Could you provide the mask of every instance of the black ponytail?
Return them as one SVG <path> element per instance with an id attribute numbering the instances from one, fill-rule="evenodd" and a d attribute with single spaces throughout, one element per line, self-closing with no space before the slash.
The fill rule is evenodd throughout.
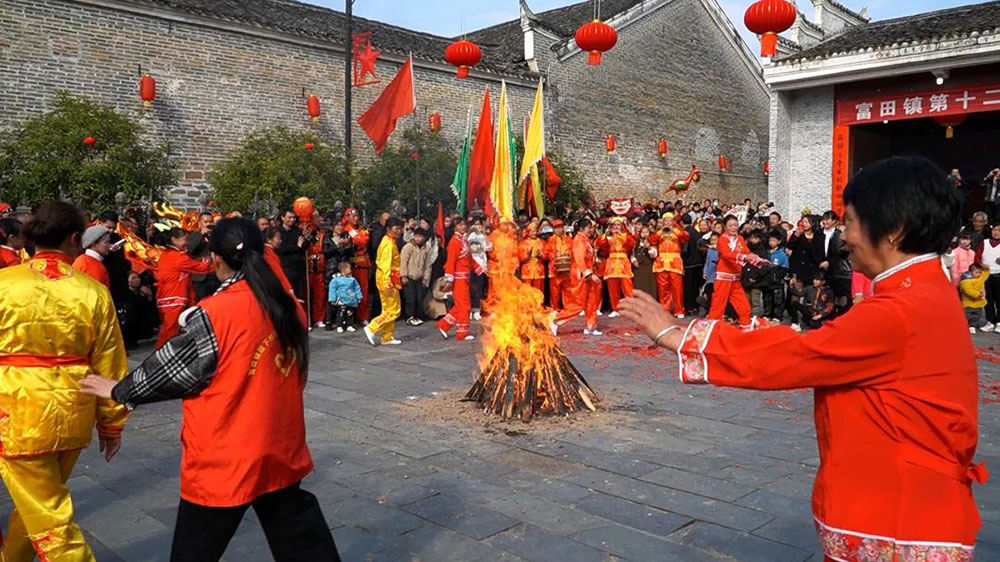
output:
<path id="1" fill-rule="evenodd" d="M 242 272 L 252 292 L 269 317 L 283 351 L 287 356 L 292 353 L 299 359 L 300 375 L 304 380 L 308 370 L 308 334 L 297 313 L 297 306 L 293 297 L 286 292 L 273 271 L 263 258 L 264 242 L 261 232 L 252 221 L 244 218 L 231 218 L 220 221 L 213 229 L 210 245 L 210 250 L 221 258 L 230 268 Z"/>

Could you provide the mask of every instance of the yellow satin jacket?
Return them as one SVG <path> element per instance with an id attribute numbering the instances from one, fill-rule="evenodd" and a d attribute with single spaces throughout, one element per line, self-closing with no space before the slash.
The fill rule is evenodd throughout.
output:
<path id="1" fill-rule="evenodd" d="M 94 279 L 73 269 L 64 253 L 42 252 L 27 262 L 0 270 L 0 421 L 0 456 L 11 458 L 84 448 L 90 443 L 95 423 L 100 434 L 113 435 L 121 432 L 127 417 L 127 409 L 110 400 L 99 399 L 79 392 L 79 380 L 91 373 L 119 380 L 128 373 L 125 349 L 113 302 L 107 289 Z"/>
<path id="2" fill-rule="evenodd" d="M 399 275 L 401 264 L 400 254 L 395 240 L 388 236 L 385 236 L 380 243 L 377 253 L 376 260 L 376 285 L 378 289 L 385 291 L 395 287 L 394 282 L 399 280 Z"/>

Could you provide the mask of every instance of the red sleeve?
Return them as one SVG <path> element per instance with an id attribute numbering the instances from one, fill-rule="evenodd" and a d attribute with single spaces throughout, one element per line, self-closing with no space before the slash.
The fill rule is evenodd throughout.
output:
<path id="1" fill-rule="evenodd" d="M 446 250 L 447 257 L 444 269 L 445 276 L 450 281 L 454 280 L 458 258 L 461 251 L 461 244 L 456 235 L 453 235 Z"/>
<path id="2" fill-rule="evenodd" d="M 657 233 L 652 233 L 648 238 L 648 242 L 650 246 L 657 247 L 660 241 L 661 236 Z"/>
<path id="3" fill-rule="evenodd" d="M 984 247 L 987 242 L 985 239 L 977 248 L 975 252 L 975 263 L 983 264 L 982 263 Z"/>
<path id="4" fill-rule="evenodd" d="M 628 254 L 632 253 L 635 247 L 636 243 L 636 237 L 630 234 L 627 234 L 626 237 L 624 252 Z"/>
<path id="5" fill-rule="evenodd" d="M 178 270 L 193 274 L 206 274 L 214 271 L 214 265 L 208 261 L 197 260 L 182 252 L 177 252 L 177 263 L 175 264 Z"/>
<path id="6" fill-rule="evenodd" d="M 819 329 L 801 335 L 788 327 L 779 326 L 748 332 L 721 322 L 696 319 L 687 329 L 678 352 L 681 381 L 691 383 L 711 383 L 716 385 L 765 390 L 773 390 L 856 384 L 875 385 L 894 378 L 902 364 L 906 346 L 907 323 L 904 314 L 893 302 L 875 297 L 863 301 L 851 308 L 849 312 Z"/>
<path id="7" fill-rule="evenodd" d="M 543 248 L 543 258 L 547 261 L 552 261 L 555 257 L 555 241 L 557 237 L 553 236 L 545 241 Z"/>
<path id="8" fill-rule="evenodd" d="M 675 232 L 678 238 L 679 244 L 683 245 L 689 241 L 690 237 L 690 233 L 683 229 L 675 229 Z"/>

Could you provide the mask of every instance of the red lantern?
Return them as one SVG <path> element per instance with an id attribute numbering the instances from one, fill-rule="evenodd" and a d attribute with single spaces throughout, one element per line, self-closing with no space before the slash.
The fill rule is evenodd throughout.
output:
<path id="1" fill-rule="evenodd" d="M 300 197 L 295 200 L 293 204 L 293 211 L 299 218 L 300 222 L 306 223 L 307 222 L 311 222 L 314 214 L 314 209 L 313 202 L 307 197 Z"/>
<path id="2" fill-rule="evenodd" d="M 965 122 L 967 118 L 967 114 L 959 114 L 961 115 L 945 116 L 940 116 L 934 117 L 935 123 L 946 128 L 946 138 L 950 139 L 954 137 L 954 127 L 959 125 Z"/>
<path id="3" fill-rule="evenodd" d="M 97 141 L 94 137 L 90 136 L 88 136 L 83 139 L 83 143 L 87 146 L 93 146 Z"/>
<path id="4" fill-rule="evenodd" d="M 763 171 L 764 169 L 764 175 L 767 176 L 769 175 L 770 171 L 769 161 L 765 161 L 764 164 Z"/>
<path id="5" fill-rule="evenodd" d="M 658 153 L 661 158 L 666 158 L 668 151 L 668 144 L 666 140 L 661 138 L 657 143 Z"/>
<path id="6" fill-rule="evenodd" d="M 307 110 L 309 114 L 312 118 L 314 122 L 318 122 L 321 114 L 321 110 L 320 101 L 317 95 L 313 94 L 310 94 L 307 99 Z"/>
<path id="7" fill-rule="evenodd" d="M 618 37 L 616 30 L 611 26 L 596 19 L 583 25 L 576 31 L 575 40 L 578 47 L 582 50 L 589 52 L 588 65 L 596 66 L 600 64 L 603 52 L 610 50 L 616 44 Z"/>
<path id="8" fill-rule="evenodd" d="M 761 36 L 761 57 L 772 57 L 776 54 L 777 34 L 785 31 L 793 25 L 797 16 L 797 10 L 795 6 L 786 0 L 759 0 L 748 8 L 745 13 L 744 22 L 747 28 L 752 32 Z"/>
<path id="9" fill-rule="evenodd" d="M 156 96 L 156 80 L 151 76 L 147 74 L 140 79 L 139 90 L 141 100 L 142 99 L 144 107 L 148 108 L 151 107 Z"/>
<path id="10" fill-rule="evenodd" d="M 432 112 L 429 117 L 429 128 L 432 132 L 437 133 L 441 131 L 442 125 L 442 118 L 439 112 Z"/>
<path id="11" fill-rule="evenodd" d="M 420 158 L 420 154 L 417 152 L 412 152 L 409 156 L 410 159 L 414 161 L 418 160 Z"/>
<path id="12" fill-rule="evenodd" d="M 720 155 L 718 159 L 718 164 L 720 172 L 724 172 L 727 171 L 728 166 L 728 162 L 725 156 L 724 155 Z"/>
<path id="13" fill-rule="evenodd" d="M 606 138 L 606 149 L 609 154 L 616 152 L 616 138 L 612 135 L 608 135 Z"/>
<path id="14" fill-rule="evenodd" d="M 305 143 L 303 147 L 305 151 L 312 151 L 314 147 L 314 144 L 310 142 L 306 143 Z"/>
<path id="15" fill-rule="evenodd" d="M 446 49 L 445 54 L 445 58 L 449 64 L 458 67 L 456 76 L 459 78 L 466 78 L 469 73 L 469 67 L 474 66 L 480 62 L 482 58 L 482 52 L 479 46 L 472 42 L 463 39 L 452 43 Z"/>

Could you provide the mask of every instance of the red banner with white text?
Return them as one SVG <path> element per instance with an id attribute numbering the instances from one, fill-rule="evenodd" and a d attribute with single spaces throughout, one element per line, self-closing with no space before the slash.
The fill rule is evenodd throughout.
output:
<path id="1" fill-rule="evenodd" d="M 928 117 L 940 117 L 990 111 L 1000 111 L 1000 83 L 992 85 L 932 90 L 899 94 L 873 94 L 869 96 L 853 95 L 836 101 L 836 125 L 846 126 L 880 122 Z"/>

